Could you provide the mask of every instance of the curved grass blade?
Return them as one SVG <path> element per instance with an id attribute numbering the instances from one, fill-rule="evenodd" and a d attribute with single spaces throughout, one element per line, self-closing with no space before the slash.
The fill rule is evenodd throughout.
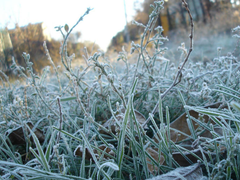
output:
<path id="1" fill-rule="evenodd" d="M 110 162 L 105 162 L 107 163 L 104 163 L 101 165 L 97 174 L 97 179 L 99 180 L 100 178 L 100 172 L 101 172 L 105 171 L 103 169 L 104 167 L 108 167 L 113 170 L 114 170 L 114 171 L 109 171 L 109 173 L 106 173 L 106 175 L 104 179 L 111 180 L 111 176 L 113 173 L 115 171 L 119 171 L 119 167 L 114 163 Z"/>

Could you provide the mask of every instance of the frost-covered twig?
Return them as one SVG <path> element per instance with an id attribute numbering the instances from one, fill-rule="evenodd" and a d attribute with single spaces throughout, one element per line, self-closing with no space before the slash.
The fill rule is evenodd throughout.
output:
<path id="1" fill-rule="evenodd" d="M 66 36 L 63 35 L 64 39 L 63 45 L 62 46 L 61 51 L 60 55 L 61 53 L 61 60 L 66 69 L 66 70 L 70 72 L 70 68 L 64 61 L 64 50 L 66 54 L 66 49 L 64 48 L 66 45 L 68 37 L 71 33 L 74 28 L 78 25 L 80 21 L 82 21 L 84 17 L 88 14 L 89 14 L 89 12 L 93 9 L 88 8 L 86 12 L 82 15 L 74 26 L 68 31 Z M 60 27 L 57 29 L 60 30 L 62 34 L 63 34 Z"/>
<path id="2" fill-rule="evenodd" d="M 59 85 L 59 90 L 62 91 L 62 89 L 59 75 L 58 71 L 51 57 L 48 49 L 46 43 L 46 41 L 44 41 L 43 46 L 49 61 L 50 61 L 51 65 L 52 65 L 54 70 L 56 74 Z"/>

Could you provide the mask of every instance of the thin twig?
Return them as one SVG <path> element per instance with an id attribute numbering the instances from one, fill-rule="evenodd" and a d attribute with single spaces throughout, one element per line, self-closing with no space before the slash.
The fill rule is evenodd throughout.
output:
<path id="1" fill-rule="evenodd" d="M 46 41 L 44 41 L 43 46 L 46 53 L 46 55 L 51 64 L 52 65 L 57 77 L 58 83 L 59 85 L 59 89 L 61 93 L 62 89 L 59 75 L 58 70 L 55 65 L 52 59 L 48 49 L 47 46 Z"/>
<path id="2" fill-rule="evenodd" d="M 84 17 L 88 14 L 89 14 L 89 12 L 93 9 L 89 8 L 88 8 L 86 12 L 81 16 L 77 22 L 69 31 L 65 37 L 64 35 L 64 40 L 61 51 L 61 60 L 67 71 L 68 70 L 70 73 L 70 67 L 68 67 L 65 63 L 63 59 L 64 55 L 63 56 L 64 52 L 65 48 L 64 48 L 66 44 L 68 37 L 71 33 L 74 28 L 78 25 L 80 21 L 82 21 Z"/>
<path id="3" fill-rule="evenodd" d="M 62 127 L 63 118 L 62 117 L 62 113 L 60 99 L 61 98 L 57 97 L 57 100 L 59 108 L 59 130 L 60 130 L 57 137 L 57 142 L 56 143 L 58 144 L 60 140 L 61 133 Z"/>
<path id="4" fill-rule="evenodd" d="M 178 71 L 176 76 L 171 86 L 162 94 L 161 95 L 161 99 L 163 99 L 170 90 L 174 87 L 181 82 L 182 72 L 182 70 L 188 60 L 191 53 L 193 49 L 193 36 L 194 30 L 193 32 L 194 26 L 193 19 L 187 3 L 185 0 L 182 0 L 182 2 L 188 13 L 190 20 L 191 31 L 189 36 L 190 40 L 190 47 L 188 53 L 185 58 L 183 63 L 182 63 L 181 67 L 178 68 Z M 159 103 L 158 101 L 151 113 L 154 114 L 156 112 L 159 105 Z M 148 117 L 148 118 L 142 126 L 144 128 L 150 120 L 150 117 Z"/>
<path id="5" fill-rule="evenodd" d="M 75 87 L 75 92 L 77 100 L 77 101 L 79 104 L 81 109 L 84 114 L 84 116 L 88 117 L 89 115 L 86 110 L 79 96 L 77 82 L 76 80 L 74 81 Z"/>
<path id="6" fill-rule="evenodd" d="M 72 31 L 80 22 L 81 21 L 83 21 L 83 19 L 87 14 L 88 16 L 89 12 L 93 9 L 89 8 L 88 8 L 85 13 L 81 16 L 75 25 L 67 32 L 66 37 L 64 34 L 60 26 L 58 27 L 57 28 L 58 31 L 60 31 L 64 39 L 63 43 L 61 47 L 60 53 L 61 59 L 61 61 L 65 68 L 70 74 L 71 76 L 75 77 L 77 81 L 77 85 L 81 86 L 80 84 L 80 80 L 72 71 L 70 62 L 69 64 L 67 60 L 68 59 L 67 50 L 67 40 Z"/>

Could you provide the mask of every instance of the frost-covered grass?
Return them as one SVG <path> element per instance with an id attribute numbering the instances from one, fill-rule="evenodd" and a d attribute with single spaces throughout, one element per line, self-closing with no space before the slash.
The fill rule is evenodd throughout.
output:
<path id="1" fill-rule="evenodd" d="M 12 68 L 24 79 L 26 83 L 9 83 L 8 78 L 1 71 L 0 108 L 1 128 L 0 143 L 0 179 L 148 179 L 160 174 L 164 174 L 183 165 L 176 153 L 180 154 L 190 164 L 199 163 L 204 175 L 211 179 L 239 179 L 240 165 L 240 135 L 239 72 L 240 65 L 237 58 L 230 53 L 225 56 L 220 55 L 221 48 L 218 49 L 218 56 L 210 61 L 205 65 L 201 62 L 187 62 L 191 56 L 192 38 L 193 34 L 192 27 L 190 27 L 190 44 L 186 43 L 190 49 L 185 48 L 185 44 L 179 44 L 179 49 L 182 53 L 178 60 L 173 63 L 171 59 L 164 57 L 167 48 L 163 45 L 167 38 L 162 37 L 162 27 L 154 27 L 159 12 L 163 7 L 163 0 L 158 0 L 153 5 L 153 11 L 147 25 L 137 24 L 145 27 L 140 44 L 132 43 L 131 51 L 137 59 L 136 63 L 132 64 L 128 62 L 128 52 L 124 51 L 119 54 L 119 64 L 108 59 L 102 51 L 91 56 L 85 51 L 86 66 L 72 68 L 71 64 L 74 59 L 74 55 L 69 55 L 66 48 L 67 39 L 75 25 L 68 32 L 61 27 L 57 28 L 63 36 L 64 42 L 61 48 L 61 61 L 66 71 L 62 72 L 51 62 L 55 73 L 51 74 L 47 66 L 39 77 L 33 73 L 31 59 L 27 53 L 22 53 L 27 66 L 26 71 L 13 61 Z M 190 133 L 184 141 L 175 141 L 171 138 L 172 130 L 170 122 L 180 116 L 184 111 L 187 115 L 186 120 Z M 202 107 L 221 101 L 225 108 L 206 109 Z M 15 132 L 17 141 L 22 137 L 23 143 L 19 145 L 13 142 L 9 135 L 13 131 Z M 190 116 L 190 109 L 202 114 L 198 119 Z M 235 37 L 239 39 L 239 27 L 234 29 Z M 92 10 L 88 9 L 76 24 L 76 25 Z M 190 153 L 199 161 L 193 162 L 194 158 L 187 157 L 186 152 Z M 48 59 L 53 62 L 45 44 L 44 45 Z M 202 136 L 203 130 L 208 130 L 211 136 Z M 204 121 L 203 115 L 210 117 L 211 121 Z M 154 47 L 151 51 L 146 47 L 150 46 Z M 195 124 L 199 125 L 198 129 L 193 128 Z M 188 11 L 187 4 L 183 1 Z M 181 135 L 181 129 L 177 131 Z"/>

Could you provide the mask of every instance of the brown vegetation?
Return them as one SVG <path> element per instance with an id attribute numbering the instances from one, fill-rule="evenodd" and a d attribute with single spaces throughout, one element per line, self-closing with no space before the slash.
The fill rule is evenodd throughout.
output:
<path id="1" fill-rule="evenodd" d="M 221 1 L 217 0 L 213 2 L 209 0 L 198 0 L 200 1 L 189 0 L 188 2 L 190 10 L 193 12 L 193 19 L 195 23 L 195 29 L 202 35 L 210 35 L 222 33 L 230 33 L 232 27 L 236 27 L 240 22 L 239 13 L 239 6 L 233 3 L 233 4 L 228 0 Z M 185 35 L 189 25 L 189 19 L 186 11 L 182 5 L 181 1 L 169 0 L 165 2 L 164 8 L 159 15 L 157 21 L 156 26 L 160 25 L 164 28 L 163 36 L 169 36 L 172 40 L 175 36 L 178 40 L 180 36 Z M 142 9 L 136 10 L 136 14 L 134 20 L 145 25 L 146 25 L 149 19 L 149 16 L 152 10 L 150 4 L 154 4 L 154 0 L 145 0 L 142 4 Z M 110 51 L 121 51 L 123 45 L 126 45 L 126 34 L 123 30 L 114 36 L 108 49 Z M 129 23 L 128 26 L 130 41 L 136 41 L 140 39 L 141 33 L 143 28 L 138 27 L 134 24 Z M 227 17 L 228 21 L 225 21 Z"/>
<path id="2" fill-rule="evenodd" d="M 60 64 L 60 52 L 61 42 L 53 39 L 49 35 L 46 30 L 47 30 L 43 23 L 39 23 L 35 24 L 28 24 L 27 26 L 21 27 L 16 23 L 15 28 L 10 30 L 6 29 L 0 33 L 1 37 L 0 49 L 4 52 L 1 54 L 1 58 L 5 60 L 0 64 L 2 70 L 7 74 L 11 76 L 12 72 L 10 67 L 12 63 L 12 58 L 13 56 L 16 62 L 21 66 L 26 67 L 26 65 L 22 53 L 25 52 L 29 54 L 31 59 L 30 61 L 33 62 L 33 68 L 36 73 L 39 73 L 45 67 L 51 65 L 46 56 L 46 53 L 43 47 L 43 43 L 45 40 L 53 62 L 57 65 Z M 68 54 L 70 55 L 74 53 L 76 58 L 82 58 L 83 52 L 83 48 L 86 47 L 89 52 L 96 52 L 100 47 L 91 42 L 86 42 L 82 43 L 77 40 L 81 37 L 81 32 L 77 32 L 70 35 L 68 42 Z"/>

